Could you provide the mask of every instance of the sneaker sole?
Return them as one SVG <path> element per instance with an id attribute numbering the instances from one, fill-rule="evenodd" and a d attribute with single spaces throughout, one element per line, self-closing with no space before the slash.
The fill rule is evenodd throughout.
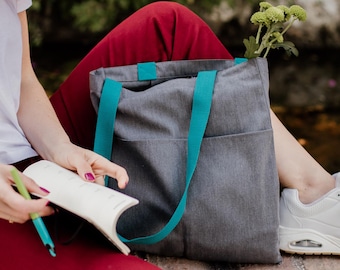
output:
<path id="1" fill-rule="evenodd" d="M 313 255 L 340 255 L 340 239 L 327 235 L 322 234 L 316 231 L 308 229 L 294 229 L 281 226 L 279 227 L 280 245 L 280 249 L 285 252 L 294 254 Z"/>

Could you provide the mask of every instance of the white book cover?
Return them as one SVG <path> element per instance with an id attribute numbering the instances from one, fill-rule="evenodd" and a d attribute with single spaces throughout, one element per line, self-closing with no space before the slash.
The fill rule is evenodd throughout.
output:
<path id="1" fill-rule="evenodd" d="M 79 175 L 56 164 L 46 160 L 42 160 L 27 167 L 23 173 L 34 180 L 38 185 L 46 189 L 50 192 L 45 198 L 51 202 L 75 214 L 91 223 L 100 231 L 124 254 L 128 254 L 130 250 L 118 237 L 116 230 L 116 226 L 119 216 L 127 209 L 139 203 L 138 200 L 120 192 L 98 184 L 84 181 Z"/>

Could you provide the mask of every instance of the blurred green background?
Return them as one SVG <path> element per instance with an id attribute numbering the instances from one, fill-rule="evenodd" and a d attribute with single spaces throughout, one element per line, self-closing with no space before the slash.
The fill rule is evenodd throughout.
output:
<path id="1" fill-rule="evenodd" d="M 270 92 L 273 109 L 286 126 L 305 148 L 330 172 L 337 172 L 340 168 L 340 164 L 337 151 L 340 147 L 340 117 L 338 112 L 340 105 L 339 71 L 337 67 L 340 60 L 340 47 L 335 41 L 326 42 L 332 34 L 322 28 L 318 33 L 320 42 L 316 42 L 311 38 L 305 38 L 307 34 L 298 27 L 287 36 L 296 44 L 300 52 L 300 57 L 287 57 L 284 52 L 278 51 L 271 52 L 268 58 L 270 73 Z M 49 95 L 53 93 L 64 80 L 79 61 L 108 31 L 135 11 L 145 5 L 157 1 L 139 0 L 33 0 L 33 6 L 28 10 L 30 34 L 32 48 L 32 62 L 39 78 Z M 181 0 L 176 1 L 188 7 L 200 16 L 210 25 L 222 42 L 234 56 L 242 57 L 244 50 L 242 39 L 254 35 L 256 30 L 249 21 L 249 15 L 258 10 L 258 0 Z M 268 1 L 274 4 L 283 3 L 287 5 L 294 4 L 299 1 L 275 1 Z M 316 8 L 325 8 L 322 4 L 328 0 L 318 0 Z M 305 25 L 313 26 L 312 21 L 306 21 Z M 230 16 L 223 21 L 222 16 Z"/>
<path id="2" fill-rule="evenodd" d="M 32 50 L 32 58 L 39 76 L 47 91 L 51 93 L 58 87 L 78 61 L 103 37 L 115 26 L 134 12 L 140 8 L 150 3 L 158 1 L 142 0 L 76 0 L 72 1 L 64 0 L 33 0 L 33 5 L 28 11 L 30 35 Z M 222 0 L 180 0 L 174 1 L 183 4 L 198 14 L 202 16 L 211 12 L 213 7 L 217 6 Z M 240 0 L 255 7 L 258 5 L 259 1 L 249 0 Z M 236 0 L 226 0 L 231 7 L 235 6 Z M 239 36 L 239 41 L 242 42 L 243 37 Z"/>

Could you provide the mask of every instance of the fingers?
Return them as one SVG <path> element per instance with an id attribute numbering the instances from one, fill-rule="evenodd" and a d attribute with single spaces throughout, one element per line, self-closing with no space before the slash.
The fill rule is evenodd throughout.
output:
<path id="1" fill-rule="evenodd" d="M 121 189 L 124 189 L 127 185 L 129 181 L 129 178 L 127 173 L 125 169 L 124 168 L 105 159 L 103 162 L 107 163 L 106 167 L 107 169 L 107 175 L 111 177 L 116 179 L 118 183 L 118 187 Z"/>
<path id="2" fill-rule="evenodd" d="M 13 189 L 12 185 L 14 182 L 11 173 L 13 166 L 5 165 L 0 164 L 0 191 L 1 189 L 0 198 L 0 218 L 1 218 L 15 222 L 22 223 L 30 219 L 30 213 L 37 213 L 42 216 L 52 215 L 54 211 L 51 207 L 47 207 L 48 201 L 47 199 L 29 200 L 26 199 Z M 31 179 L 25 176 L 19 172 L 21 178 L 28 191 L 34 193 L 38 194 L 42 196 L 45 196 L 49 193 L 42 189 Z"/>
<path id="3" fill-rule="evenodd" d="M 50 192 L 43 187 L 41 187 L 34 182 L 35 181 L 20 172 L 19 173 L 21 178 L 28 191 L 32 194 L 35 194 L 40 195 L 43 197 L 48 195 L 49 193 Z"/>
<path id="4" fill-rule="evenodd" d="M 18 223 L 23 223 L 30 219 L 30 213 L 37 213 L 41 216 L 46 216 L 54 214 L 54 209 L 48 206 L 49 201 L 46 199 L 28 200 L 24 199 L 21 195 L 12 190 L 13 194 L 9 194 L 3 198 L 0 202 L 0 218 L 6 219 Z"/>
<path id="5" fill-rule="evenodd" d="M 21 219 L 27 219 L 27 213 L 37 213 L 42 216 L 51 215 L 55 211 L 50 207 L 46 207 L 49 202 L 47 199 L 28 200 L 20 196 L 16 196 L 12 199 L 12 203 L 10 206 L 15 209 L 20 209 L 19 213 L 23 213 L 24 217 Z M 28 191 L 28 192 L 42 196 L 45 196 L 49 194 L 49 191 L 39 186 L 30 178 L 26 176 L 20 172 L 18 172 L 23 183 Z"/>
<path id="6" fill-rule="evenodd" d="M 118 183 L 118 187 L 122 189 L 125 188 L 129 180 L 128 175 L 125 169 L 119 165 L 115 164 L 99 155 L 91 151 L 85 150 L 85 155 L 78 155 L 78 159 L 74 158 L 72 159 L 75 169 L 76 167 L 77 172 L 83 179 L 91 182 L 95 182 L 99 184 L 104 184 L 104 176 L 107 175 L 111 177 L 116 179 Z"/>
<path id="7" fill-rule="evenodd" d="M 97 179 L 94 181 L 98 184 L 103 185 L 105 185 L 105 177 L 103 176 L 99 176 L 95 178 Z"/>
<path id="8" fill-rule="evenodd" d="M 7 220 L 11 223 L 18 223 L 22 224 L 30 220 L 31 220 L 31 216 L 29 213 L 25 213 L 13 211 L 10 212 L 0 213 L 0 218 L 3 219 Z M 48 206 L 47 206 L 42 209 L 42 210 L 34 212 L 31 213 L 36 213 L 40 216 L 42 217 L 52 215 L 56 212 L 55 211 L 52 207 Z"/>
<path id="9" fill-rule="evenodd" d="M 74 165 L 77 171 L 78 175 L 84 179 L 85 180 L 91 182 L 97 182 L 96 179 L 97 178 L 102 177 L 100 176 L 96 176 L 90 164 L 86 160 L 82 158 L 83 159 L 79 159 L 78 162 L 74 162 L 77 163 Z"/>
<path id="10" fill-rule="evenodd" d="M 126 170 L 122 167 L 102 157 L 99 158 L 97 162 L 100 166 L 101 168 L 105 168 L 105 175 L 107 175 L 117 180 L 118 186 L 120 189 L 124 189 L 127 185 L 129 181 L 129 178 Z"/>
<path id="11" fill-rule="evenodd" d="M 54 211 L 52 207 L 48 206 L 49 202 L 47 199 L 41 198 L 43 199 L 30 200 L 18 201 L 16 205 L 15 203 L 13 208 L 18 209 L 20 209 L 20 211 L 16 211 L 20 214 L 21 212 L 24 218 L 31 213 L 36 213 L 40 215 L 41 216 L 46 216 L 50 215 L 54 213 Z"/>
<path id="12" fill-rule="evenodd" d="M 104 177 L 107 175 L 113 178 L 117 179 L 119 189 L 120 188 L 125 188 L 129 180 L 126 170 L 124 168 L 113 163 L 101 156 L 92 151 L 82 148 L 71 143 L 67 143 L 62 146 L 64 150 L 59 152 L 54 157 L 53 161 L 61 166 L 76 172 L 78 173 L 80 177 L 86 181 L 95 182 L 100 184 L 104 184 Z"/>

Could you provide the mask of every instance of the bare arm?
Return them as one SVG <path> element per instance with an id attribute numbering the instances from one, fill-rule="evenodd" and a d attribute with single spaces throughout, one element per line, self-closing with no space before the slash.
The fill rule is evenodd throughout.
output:
<path id="1" fill-rule="evenodd" d="M 45 159 L 53 159 L 53 155 L 58 150 L 54 148 L 64 143 L 69 143 L 69 139 L 61 126 L 57 117 L 42 86 L 38 80 L 32 67 L 30 57 L 28 32 L 26 12 L 21 12 L 19 15 L 22 27 L 23 47 L 22 72 L 20 107 L 18 113 L 19 122 L 26 136 L 32 145 L 41 156 Z"/>
<path id="2" fill-rule="evenodd" d="M 78 172 L 81 177 L 88 180 L 95 180 L 99 183 L 103 183 L 104 176 L 108 175 L 117 179 L 119 188 L 124 188 L 129 180 L 125 169 L 96 154 L 92 151 L 81 148 L 71 143 L 69 138 L 62 127 L 46 94 L 42 86 L 38 80 L 32 67 L 30 58 L 27 19 L 26 12 L 21 12 L 19 15 L 22 27 L 23 51 L 21 92 L 20 105 L 18 113 L 18 120 L 27 138 L 37 152 L 45 159 L 50 160 L 64 167 Z"/>

